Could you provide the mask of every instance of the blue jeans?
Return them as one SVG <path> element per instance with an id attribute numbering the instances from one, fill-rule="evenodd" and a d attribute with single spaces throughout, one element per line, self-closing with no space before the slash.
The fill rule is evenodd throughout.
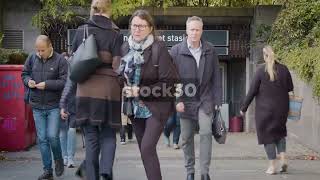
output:
<path id="1" fill-rule="evenodd" d="M 59 108 L 52 109 L 48 110 L 37 109 L 33 108 L 33 113 L 37 134 L 37 138 L 41 154 L 43 166 L 44 166 L 44 170 L 53 172 L 52 171 L 52 158 L 51 151 L 52 151 L 54 159 L 54 160 L 58 160 L 63 158 L 62 157 L 60 142 L 59 138 L 60 118 L 60 113 Z"/>
<path id="2" fill-rule="evenodd" d="M 172 130 L 173 128 L 173 144 L 177 144 L 179 143 L 179 139 L 181 131 L 180 126 L 180 118 L 179 113 L 175 113 L 170 117 L 169 118 L 165 126 L 164 131 L 164 135 L 168 137 L 170 137 L 170 133 Z"/>
<path id="3" fill-rule="evenodd" d="M 60 140 L 61 144 L 62 156 L 65 158 L 71 159 L 73 160 L 75 154 L 76 148 L 76 128 L 69 128 L 68 121 L 69 120 L 62 120 L 60 127 Z M 70 118 L 75 118 L 74 115 L 70 115 L 69 119 Z"/>

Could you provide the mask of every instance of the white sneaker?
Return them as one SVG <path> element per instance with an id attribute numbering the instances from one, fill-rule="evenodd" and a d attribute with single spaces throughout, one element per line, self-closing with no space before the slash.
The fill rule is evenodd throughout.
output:
<path id="1" fill-rule="evenodd" d="M 73 158 L 68 158 L 68 162 L 67 167 L 70 168 L 74 168 L 75 166 L 75 164 Z"/>
<path id="2" fill-rule="evenodd" d="M 276 169 L 273 167 L 269 167 L 266 171 L 265 173 L 271 175 L 275 175 L 276 173 Z"/>
<path id="3" fill-rule="evenodd" d="M 68 162 L 68 157 L 66 155 L 63 159 L 63 162 L 64 166 L 67 166 Z"/>
<path id="4" fill-rule="evenodd" d="M 179 145 L 177 144 L 173 144 L 173 148 L 177 150 L 178 149 L 180 149 Z"/>

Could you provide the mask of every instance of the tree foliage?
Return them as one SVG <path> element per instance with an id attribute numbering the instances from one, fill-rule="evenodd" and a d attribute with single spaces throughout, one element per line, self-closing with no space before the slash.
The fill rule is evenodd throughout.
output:
<path id="1" fill-rule="evenodd" d="M 281 4 L 287 0 L 220 0 L 113 0 L 113 18 L 117 18 L 123 16 L 130 15 L 134 9 L 143 6 L 147 6 L 163 8 L 172 7 L 221 7 L 225 6 L 230 7 L 248 7 L 253 6 L 259 4 Z M 71 24 L 75 23 L 80 20 L 76 17 L 80 8 L 88 9 L 90 6 L 91 0 L 39 0 L 41 7 L 40 11 L 33 17 L 33 24 L 38 27 L 44 31 L 52 29 L 56 31 L 62 31 L 66 28 L 66 24 Z M 89 12 L 87 9 L 88 14 L 89 16 Z"/>
<path id="2" fill-rule="evenodd" d="M 172 1 L 168 0 L 164 2 L 168 5 L 166 6 L 189 6 L 208 7 L 249 7 L 257 5 L 263 5 L 278 4 L 282 4 L 287 0 L 176 0 Z"/>
<path id="3" fill-rule="evenodd" d="M 309 47 L 310 46 L 314 46 L 316 42 L 314 41 L 316 37 L 319 32 L 320 6 L 320 0 L 293 0 L 287 4 L 287 8 L 283 9 L 275 23 L 272 30 L 272 35 L 270 39 L 276 47 L 274 47 L 278 49 L 283 48 L 290 49 L 299 46 Z"/>
<path id="4" fill-rule="evenodd" d="M 0 32 L 0 46 L 1 48 L 3 38 L 3 34 L 4 33 Z"/>
<path id="5" fill-rule="evenodd" d="M 269 42 L 274 48 L 279 59 L 286 64 L 292 69 L 304 80 L 313 86 L 313 92 L 315 96 L 320 97 L 320 0 L 292 0 L 286 4 L 286 8 L 282 10 L 272 28 Z"/>
<path id="6" fill-rule="evenodd" d="M 75 16 L 77 15 L 76 12 L 76 8 L 74 7 L 88 7 L 91 1 L 92 0 L 58 0 L 60 1 L 54 0 L 40 0 L 41 5 L 41 9 L 38 12 L 33 18 L 32 20 L 33 24 L 34 25 L 39 28 L 46 33 L 46 31 L 49 31 L 53 29 L 59 33 L 60 31 L 64 31 L 67 25 L 67 24 L 71 24 L 76 22 Z"/>

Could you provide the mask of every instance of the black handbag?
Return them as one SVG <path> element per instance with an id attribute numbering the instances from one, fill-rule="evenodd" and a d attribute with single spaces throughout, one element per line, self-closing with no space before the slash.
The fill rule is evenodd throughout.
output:
<path id="1" fill-rule="evenodd" d="M 123 114 L 129 117 L 135 116 L 134 115 L 133 111 L 132 98 L 129 98 L 125 97 L 123 99 L 122 110 Z"/>
<path id="2" fill-rule="evenodd" d="M 71 61 L 70 68 L 70 79 L 75 82 L 79 83 L 83 82 L 88 79 L 90 75 L 94 73 L 98 66 L 102 65 L 103 62 L 99 59 L 97 46 L 96 41 L 94 34 L 89 35 L 88 29 L 88 25 L 84 25 L 83 36 L 83 41 L 82 43 L 73 54 L 70 58 L 70 63 Z"/>
<path id="3" fill-rule="evenodd" d="M 227 135 L 227 130 L 225 124 L 225 123 L 222 118 L 222 116 L 220 110 L 215 110 L 215 112 L 212 121 L 212 134 L 214 137 L 217 143 L 221 144 L 225 144 Z"/>

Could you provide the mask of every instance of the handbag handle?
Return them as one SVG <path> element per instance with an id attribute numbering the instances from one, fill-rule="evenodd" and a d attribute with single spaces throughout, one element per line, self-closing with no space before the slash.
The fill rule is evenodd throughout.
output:
<path id="1" fill-rule="evenodd" d="M 83 37 L 83 43 L 84 43 L 86 39 L 89 35 L 88 28 L 88 24 L 86 24 L 85 26 L 84 24 Z"/>

